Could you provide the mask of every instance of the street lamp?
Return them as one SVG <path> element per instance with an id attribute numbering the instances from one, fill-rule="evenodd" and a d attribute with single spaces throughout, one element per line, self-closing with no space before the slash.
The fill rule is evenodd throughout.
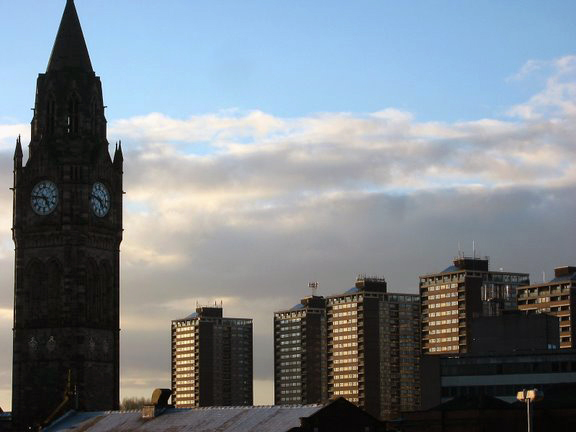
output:
<path id="1" fill-rule="evenodd" d="M 542 400 L 544 396 L 543 392 L 536 389 L 529 390 L 525 389 L 518 392 L 517 395 L 517 399 L 522 402 L 526 403 L 527 411 L 527 432 L 533 432 L 532 425 L 532 417 L 533 417 L 532 413 L 531 404 L 534 402 Z"/>

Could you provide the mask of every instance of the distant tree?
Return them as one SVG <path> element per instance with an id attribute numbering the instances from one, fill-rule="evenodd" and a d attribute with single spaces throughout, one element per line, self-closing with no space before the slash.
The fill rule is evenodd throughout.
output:
<path id="1" fill-rule="evenodd" d="M 135 410 L 141 409 L 144 405 L 150 403 L 150 400 L 144 397 L 128 397 L 123 399 L 120 405 L 120 410 L 124 411 Z"/>

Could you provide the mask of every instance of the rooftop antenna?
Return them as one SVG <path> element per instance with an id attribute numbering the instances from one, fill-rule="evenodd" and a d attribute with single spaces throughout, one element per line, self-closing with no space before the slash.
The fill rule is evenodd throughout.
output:
<path id="1" fill-rule="evenodd" d="M 472 243 L 473 249 L 473 259 L 477 258 L 476 257 L 475 241 L 473 239 Z"/>
<path id="2" fill-rule="evenodd" d="M 316 293 L 319 285 L 317 281 L 313 281 L 315 282 L 309 282 L 308 284 L 308 288 L 310 288 L 312 293 L 312 296 L 316 296 Z"/>
<path id="3" fill-rule="evenodd" d="M 545 271 L 543 271 L 542 274 L 542 282 L 544 283 L 546 282 L 546 278 Z"/>
<path id="4" fill-rule="evenodd" d="M 462 252 L 461 247 L 460 241 L 458 241 L 458 258 L 462 258 L 463 256 Z"/>

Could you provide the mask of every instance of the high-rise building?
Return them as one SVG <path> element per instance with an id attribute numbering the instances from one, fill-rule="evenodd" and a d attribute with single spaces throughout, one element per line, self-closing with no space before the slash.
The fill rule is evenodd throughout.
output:
<path id="1" fill-rule="evenodd" d="M 274 354 L 275 370 L 274 374 L 275 400 L 275 405 L 307 404 L 320 403 L 327 401 L 326 382 L 327 378 L 326 359 L 326 302 L 323 297 L 311 296 L 301 300 L 299 304 L 288 310 L 274 312 Z"/>
<path id="2" fill-rule="evenodd" d="M 34 428 L 66 409 L 93 410 L 110 410 L 119 407 L 119 249 L 122 238 L 122 182 L 123 160 L 121 148 L 117 145 L 113 160 L 109 153 L 101 81 L 93 70 L 74 3 L 68 0 L 66 4 L 46 72 L 38 75 L 28 157 L 24 165 L 21 140 L 17 140 L 14 158 L 13 237 L 15 244 L 15 285 L 13 339 L 13 378 L 12 411 L 15 430 Z"/>
<path id="3" fill-rule="evenodd" d="M 539 284 L 523 286 L 518 289 L 518 308 L 526 313 L 546 313 L 558 317 L 560 328 L 560 348 L 576 348 L 576 328 L 570 324 L 576 319 L 576 266 L 564 266 L 555 269 L 555 276 L 551 281 Z"/>
<path id="4" fill-rule="evenodd" d="M 513 273 L 501 271 L 490 271 L 488 258 L 460 257 L 454 260 L 454 264 L 441 272 L 420 276 L 420 288 L 422 332 L 422 354 L 466 353 L 469 349 L 471 340 L 470 325 L 472 319 L 483 316 L 498 316 L 505 310 L 516 308 L 516 292 L 519 287 L 529 284 L 529 275 L 524 273 Z"/>
<path id="5" fill-rule="evenodd" d="M 195 312 L 185 318 L 172 321 L 172 397 L 175 407 L 223 406 L 232 406 L 253 405 L 253 385 L 252 320 L 240 318 L 224 318 L 222 312 L 222 307 L 214 307 L 198 307 Z"/>
<path id="6" fill-rule="evenodd" d="M 383 419 L 395 418 L 400 411 L 417 409 L 420 401 L 419 366 L 420 346 L 419 342 L 420 328 L 419 324 L 420 308 L 418 295 L 387 293 L 387 285 L 384 279 L 359 277 L 354 287 L 343 294 L 327 297 L 328 381 L 328 394 L 329 398 L 342 396 L 374 415 Z"/>

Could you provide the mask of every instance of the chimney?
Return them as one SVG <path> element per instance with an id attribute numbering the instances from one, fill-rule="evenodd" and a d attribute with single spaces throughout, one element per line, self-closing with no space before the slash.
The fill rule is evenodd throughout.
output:
<path id="1" fill-rule="evenodd" d="M 171 394 L 171 389 L 155 389 L 152 394 L 151 403 L 143 406 L 142 411 L 142 419 L 152 419 L 160 415 L 169 407 L 168 400 Z"/>

